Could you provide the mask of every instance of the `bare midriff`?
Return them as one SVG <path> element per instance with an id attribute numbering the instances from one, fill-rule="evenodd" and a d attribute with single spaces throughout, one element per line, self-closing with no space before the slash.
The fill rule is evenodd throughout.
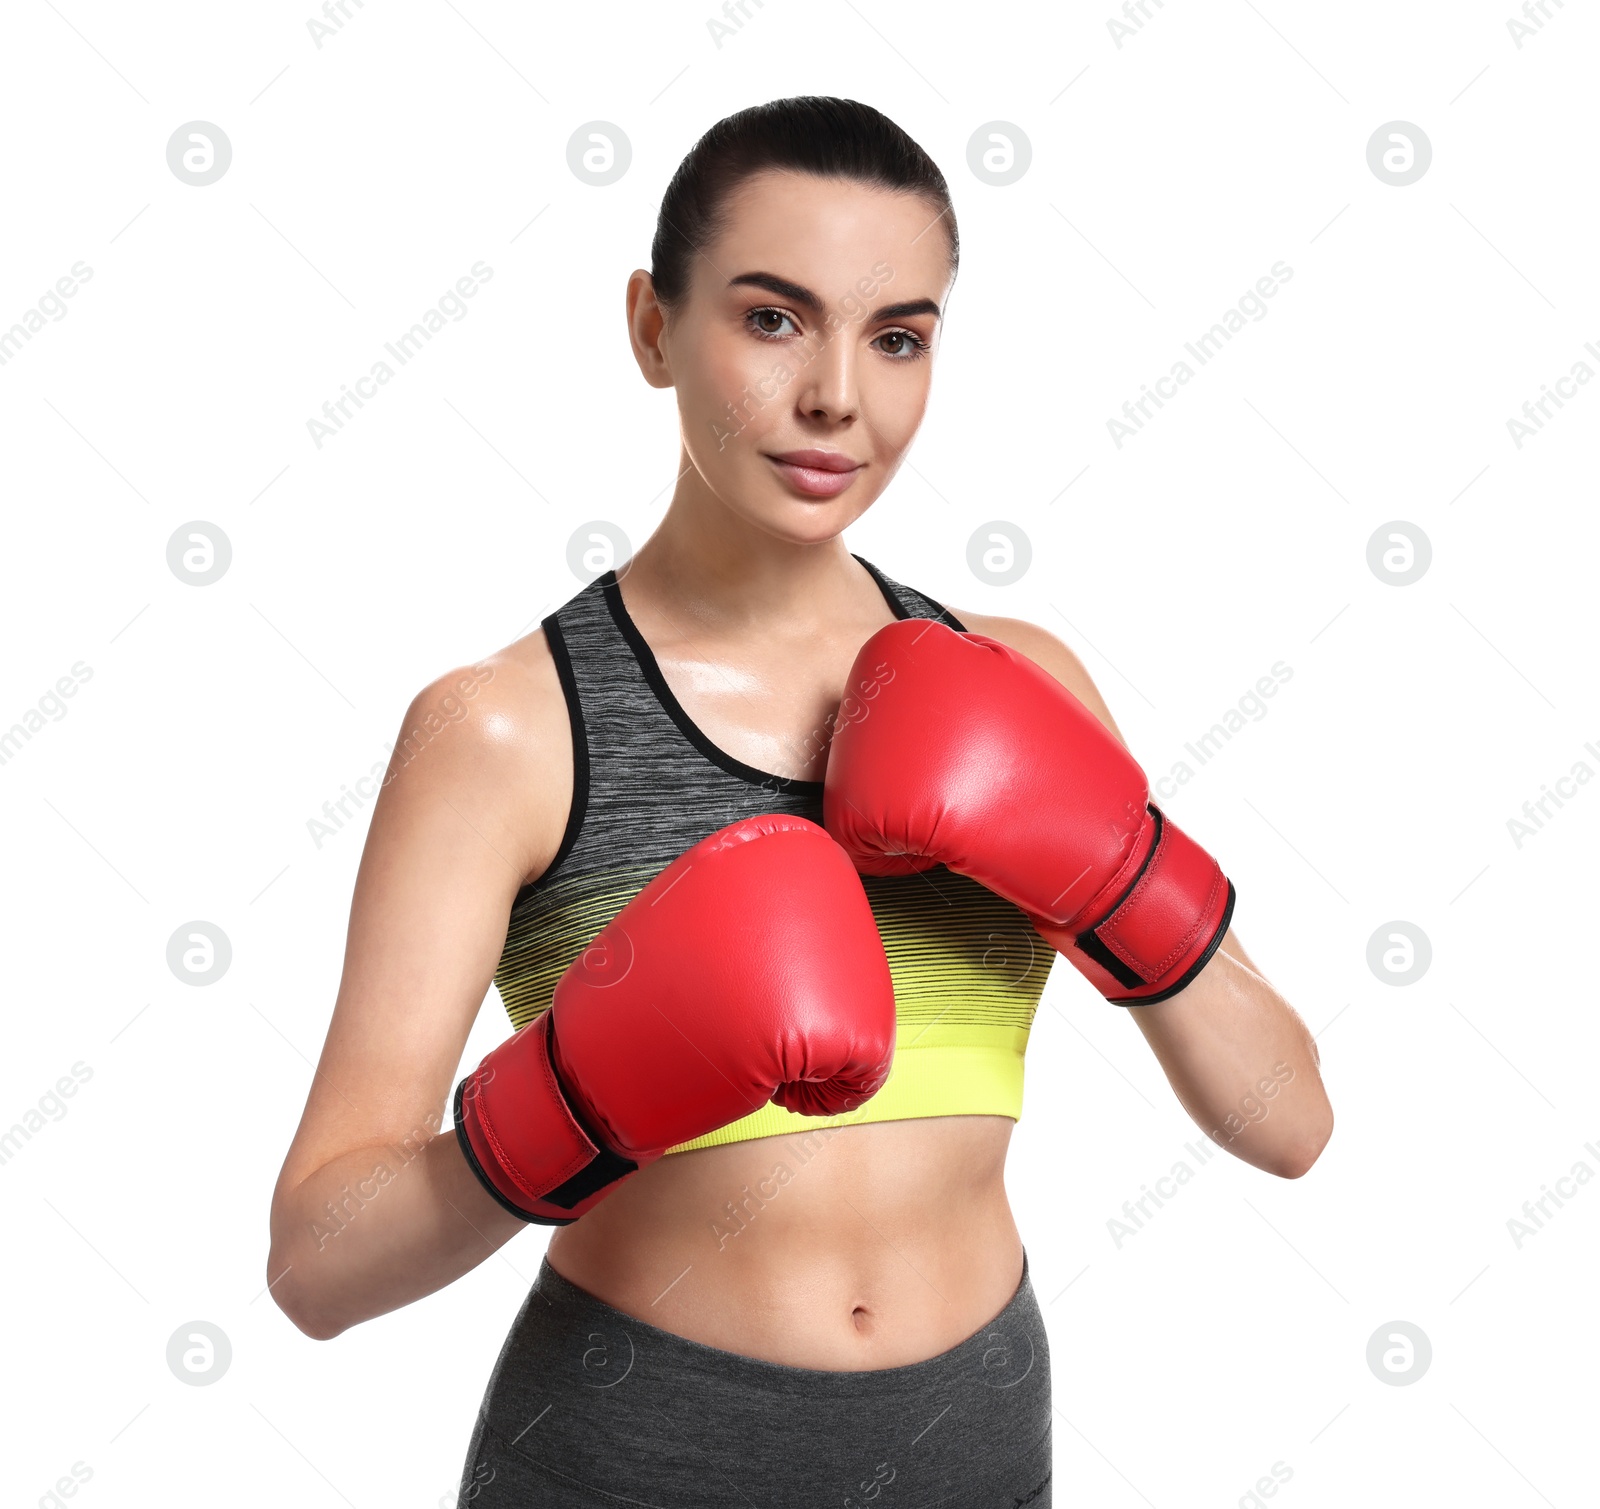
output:
<path id="1" fill-rule="evenodd" d="M 547 1259 L 561 1276 L 626 1314 L 704 1345 L 793 1367 L 845 1372 L 901 1366 L 938 1356 L 974 1334 L 1006 1306 L 1020 1283 L 1023 1251 L 1004 1188 L 1004 1161 L 1014 1123 L 1009 1117 L 967 1115 L 851 1125 L 801 1136 L 773 1137 L 667 1155 L 635 1175 L 578 1221 L 553 1233 Z"/>

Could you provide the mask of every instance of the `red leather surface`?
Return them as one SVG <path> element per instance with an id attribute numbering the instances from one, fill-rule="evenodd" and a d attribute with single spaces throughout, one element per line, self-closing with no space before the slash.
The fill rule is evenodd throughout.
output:
<path id="1" fill-rule="evenodd" d="M 1157 850 L 1125 902 L 1095 929 L 1099 940 L 1152 985 L 1182 971 L 1206 943 L 1220 921 L 1226 898 L 1226 881 L 1215 859 L 1168 820 L 1164 820 Z"/>
<path id="2" fill-rule="evenodd" d="M 798 817 L 766 814 L 728 826 L 694 846 L 652 880 L 598 936 L 557 985 L 554 998 L 559 1066 L 608 1145 L 630 1157 L 686 1141 L 734 1121 L 771 1100 L 802 1114 L 833 1114 L 852 1109 L 881 1086 L 892 1062 L 895 1024 L 892 981 L 869 903 L 847 856 L 819 825 Z"/>
<path id="3" fill-rule="evenodd" d="M 523 1209 L 564 1218 L 575 1213 L 542 1204 L 538 1198 L 587 1166 L 598 1150 L 573 1119 L 555 1084 L 548 1053 L 548 1014 L 527 1024 L 488 1055 L 468 1082 L 462 1098 L 462 1123 L 480 1166 L 511 1203 Z"/>
<path id="4" fill-rule="evenodd" d="M 958 632 L 930 620 L 903 620 L 877 631 L 860 650 L 831 747 L 824 791 L 824 822 L 864 874 L 904 873 L 941 862 L 1021 906 L 1107 996 L 1128 995 L 1128 989 L 1071 945 L 1072 938 L 1117 912 L 1102 940 L 1154 988 L 1178 978 L 1213 938 L 1226 902 L 1227 884 L 1214 860 L 1168 822 L 1165 852 L 1146 865 L 1157 837 L 1145 775 L 1132 756 L 1089 709 L 1032 659 L 987 636 Z M 1143 869 L 1143 877 L 1126 901 L 1118 901 Z"/>
<path id="5" fill-rule="evenodd" d="M 659 872 L 596 937 L 558 982 L 550 1011 L 488 1054 L 463 1095 L 463 1126 L 486 1175 L 514 1206 L 549 1213 L 534 1201 L 586 1166 L 594 1152 L 579 1122 L 611 1150 L 644 1165 L 677 1144 L 721 1127 L 773 1100 L 798 1113 L 824 1115 L 851 1110 L 876 1091 L 888 1076 L 896 1038 L 893 987 L 881 940 L 858 874 L 825 829 L 802 818 L 771 814 L 741 821 L 711 835 Z M 564 1215 L 580 1215 L 608 1191 L 601 1192 Z M 560 1089 L 569 1094 L 577 1122 L 567 1113 Z"/>

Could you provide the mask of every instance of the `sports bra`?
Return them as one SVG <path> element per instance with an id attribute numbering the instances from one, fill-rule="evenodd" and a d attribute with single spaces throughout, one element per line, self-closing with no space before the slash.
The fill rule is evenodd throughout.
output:
<path id="1" fill-rule="evenodd" d="M 705 836 L 741 818 L 774 811 L 822 822 L 822 782 L 779 777 L 743 763 L 711 742 L 682 708 L 622 601 L 615 571 L 606 572 L 541 621 L 565 696 L 573 738 L 573 796 L 562 839 L 549 867 L 515 896 L 494 982 L 515 1028 L 549 1008 L 558 979 L 598 933 L 660 870 Z M 1027 1036 L 1055 954 L 1018 907 L 940 864 L 916 875 L 861 878 L 883 942 L 894 988 L 897 1025 L 895 1059 L 884 1087 L 855 1111 L 833 1116 L 802 1116 L 771 1103 L 716 1131 L 667 1149 L 671 1153 L 832 1126 L 933 1116 L 984 1114 L 1021 1118 Z M 859 555 L 897 618 L 932 618 L 960 631 L 964 626 L 933 599 L 889 579 Z"/>

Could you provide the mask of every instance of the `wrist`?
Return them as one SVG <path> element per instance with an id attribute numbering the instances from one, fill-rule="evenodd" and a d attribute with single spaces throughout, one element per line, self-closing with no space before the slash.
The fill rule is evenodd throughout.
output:
<path id="1" fill-rule="evenodd" d="M 555 1066 L 553 1014 L 547 1011 L 488 1054 L 478 1068 L 459 1083 L 454 1100 L 457 1139 L 467 1163 L 485 1190 L 507 1211 L 532 1224 L 569 1225 L 641 1165 L 606 1146 L 577 1113 Z"/>
<path id="2" fill-rule="evenodd" d="M 1132 1006 L 1151 1004 L 1178 994 L 1200 974 L 1219 946 L 1230 922 L 1237 893 L 1213 857 L 1151 804 L 1150 839 L 1141 860 L 1120 883 L 1115 893 L 1066 926 L 1042 925 L 1039 930 L 1112 1003 Z"/>

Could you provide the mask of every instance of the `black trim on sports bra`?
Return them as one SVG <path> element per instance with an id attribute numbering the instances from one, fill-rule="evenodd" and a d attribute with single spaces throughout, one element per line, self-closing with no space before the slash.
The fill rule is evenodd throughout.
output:
<path id="1" fill-rule="evenodd" d="M 588 808 L 590 769 L 586 730 L 570 655 L 557 616 L 552 612 L 542 624 L 564 696 L 571 732 L 573 767 L 573 789 L 567 822 L 555 855 L 538 878 L 519 887 L 517 899 L 535 887 L 545 877 L 554 874 L 576 843 Z"/>
<path id="2" fill-rule="evenodd" d="M 601 578 L 601 586 L 616 625 L 633 652 L 646 681 L 669 716 L 696 749 L 717 766 L 748 783 L 778 792 L 820 797 L 825 783 L 780 776 L 747 764 L 716 745 L 689 716 L 667 682 L 654 653 L 630 615 L 623 600 L 614 569 Z M 852 557 L 865 567 L 898 620 L 911 616 L 876 569 L 856 556 Z"/>
<path id="3" fill-rule="evenodd" d="M 870 573 L 899 619 L 905 619 L 912 616 L 895 595 L 884 576 L 873 564 L 862 557 L 852 553 L 852 557 Z M 959 632 L 966 632 L 965 627 L 949 608 L 924 594 L 917 594 L 939 609 L 940 621 L 947 621 L 948 625 Z"/>
<path id="4" fill-rule="evenodd" d="M 860 556 L 852 553 L 852 559 L 856 560 L 870 575 L 898 620 L 903 620 L 911 616 L 909 612 L 890 587 L 887 581 L 877 568 Z"/>
<path id="5" fill-rule="evenodd" d="M 825 783 L 778 776 L 745 763 L 718 747 L 692 720 L 667 683 L 654 653 L 627 611 L 614 569 L 591 581 L 588 590 L 598 591 L 612 625 L 625 643 L 651 696 L 692 748 L 714 766 L 750 786 L 804 802 L 820 802 Z M 572 739 L 573 792 L 563 833 L 553 858 L 538 877 L 519 886 L 513 907 L 537 889 L 548 887 L 580 844 L 593 801 L 593 766 L 578 679 L 557 609 L 542 621 L 567 710 Z M 934 609 L 931 621 L 941 621 L 964 633 L 964 626 L 946 607 L 914 589 L 892 584 L 872 562 L 852 553 L 852 558 L 870 575 L 897 621 L 919 616 L 922 604 Z M 571 609 L 586 594 L 582 592 L 562 606 Z M 593 645 L 583 653 L 593 655 Z"/>
<path id="6" fill-rule="evenodd" d="M 750 784 L 777 791 L 821 796 L 823 783 L 779 776 L 742 762 L 713 743 L 691 719 L 667 683 L 654 654 L 625 607 L 614 569 L 601 578 L 601 587 L 617 628 L 631 649 L 648 684 L 663 708 L 691 744 L 712 763 Z"/>

